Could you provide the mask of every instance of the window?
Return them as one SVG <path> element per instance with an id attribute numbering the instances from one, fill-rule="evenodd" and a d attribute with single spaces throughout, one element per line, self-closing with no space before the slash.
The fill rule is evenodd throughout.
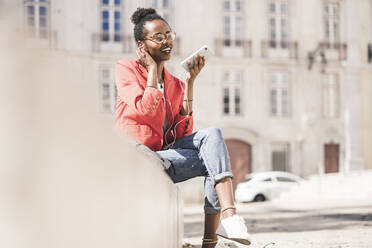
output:
<path id="1" fill-rule="evenodd" d="M 290 114 L 290 92 L 289 77 L 288 73 L 287 73 L 282 72 L 272 73 L 271 78 L 270 98 L 271 114 L 272 116 L 285 117 L 289 116 Z"/>
<path id="2" fill-rule="evenodd" d="M 101 40 L 104 42 L 121 42 L 122 40 L 122 0 L 102 0 L 101 5 Z"/>
<path id="3" fill-rule="evenodd" d="M 111 67 L 105 66 L 100 69 L 100 78 L 99 76 L 100 81 L 99 86 L 100 84 L 100 102 L 102 111 L 105 112 L 111 113 L 115 112 L 117 93 L 116 87 L 114 81 L 113 70 Z"/>
<path id="4" fill-rule="evenodd" d="M 242 77 L 241 72 L 227 72 L 224 74 L 223 83 L 223 114 L 226 115 L 230 115 L 234 116 L 243 114 L 242 113 L 241 108 L 241 99 Z"/>
<path id="5" fill-rule="evenodd" d="M 334 118 L 338 117 L 339 113 L 339 101 L 340 103 L 339 96 L 339 78 L 337 74 L 327 74 L 323 76 L 323 113 L 324 117 L 333 118 Z"/>
<path id="6" fill-rule="evenodd" d="M 223 6 L 224 12 L 223 17 L 224 47 L 238 46 L 243 46 L 243 24 L 242 1 L 240 0 L 223 0 Z"/>
<path id="7" fill-rule="evenodd" d="M 287 0 L 271 0 L 269 3 L 269 22 L 268 20 L 269 26 L 269 46 L 272 48 L 282 48 L 284 49 L 288 47 L 288 9 L 288 4 Z"/>
<path id="8" fill-rule="evenodd" d="M 273 144 L 271 148 L 272 169 L 274 171 L 287 171 L 289 166 L 289 145 L 287 144 Z"/>
<path id="9" fill-rule="evenodd" d="M 156 9 L 158 14 L 164 18 L 168 23 L 168 24 L 172 26 L 172 14 L 171 16 L 172 11 L 171 6 L 172 8 L 171 1 L 172 0 L 153 0 L 153 8 L 155 8 Z"/>
<path id="10" fill-rule="evenodd" d="M 267 178 L 263 180 L 261 181 L 263 182 L 272 182 L 272 179 L 271 178 Z"/>
<path id="11" fill-rule="evenodd" d="M 252 179 L 253 178 L 249 177 L 243 180 L 245 181 L 242 182 L 248 182 L 252 180 Z"/>
<path id="12" fill-rule="evenodd" d="M 26 26 L 29 30 L 32 35 L 36 38 L 44 39 L 48 39 L 49 37 L 49 25 L 50 27 L 49 20 L 49 1 L 44 0 L 34 0 L 36 1 L 26 0 L 28 1 L 24 1 L 25 11 L 25 20 Z"/>
<path id="13" fill-rule="evenodd" d="M 276 177 L 277 181 L 280 182 L 284 182 L 297 183 L 297 181 L 293 179 L 286 177 Z"/>
<path id="14" fill-rule="evenodd" d="M 339 3 L 335 2 L 325 2 L 324 9 L 325 22 L 324 25 L 325 38 L 327 43 L 328 48 L 333 48 L 331 47 L 337 48 L 338 44 L 340 40 L 340 10 Z"/>

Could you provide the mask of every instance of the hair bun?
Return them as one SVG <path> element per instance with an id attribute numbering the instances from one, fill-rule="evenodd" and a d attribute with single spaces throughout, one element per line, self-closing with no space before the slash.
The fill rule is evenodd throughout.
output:
<path id="1" fill-rule="evenodd" d="M 155 14 L 156 12 L 156 10 L 152 8 L 137 8 L 137 10 L 132 14 L 131 18 L 131 22 L 136 25 L 137 24 L 146 16 L 148 15 Z"/>

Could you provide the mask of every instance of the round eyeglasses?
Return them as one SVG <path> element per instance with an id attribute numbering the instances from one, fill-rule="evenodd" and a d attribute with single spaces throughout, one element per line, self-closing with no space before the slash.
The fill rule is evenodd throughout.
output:
<path id="1" fill-rule="evenodd" d="M 159 44 L 160 44 L 167 40 L 174 41 L 176 37 L 176 33 L 174 32 L 168 32 L 166 33 L 157 33 L 153 35 L 148 38 L 144 38 L 144 40 L 150 40 L 155 42 Z"/>

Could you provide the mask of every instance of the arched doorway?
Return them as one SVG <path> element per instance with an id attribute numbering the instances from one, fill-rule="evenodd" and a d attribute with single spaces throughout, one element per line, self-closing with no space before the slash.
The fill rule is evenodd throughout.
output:
<path id="1" fill-rule="evenodd" d="M 251 163 L 252 159 L 252 150 L 251 145 L 245 142 L 235 139 L 227 139 L 225 142 L 229 153 L 232 170 L 232 171 L 234 175 L 233 185 L 234 191 L 236 188 L 237 184 L 244 180 L 244 179 L 246 175 L 247 174 L 252 172 L 252 167 Z"/>

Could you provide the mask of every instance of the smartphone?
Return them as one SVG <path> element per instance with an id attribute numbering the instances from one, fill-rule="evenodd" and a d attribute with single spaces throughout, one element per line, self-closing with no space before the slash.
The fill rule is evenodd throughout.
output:
<path id="1" fill-rule="evenodd" d="M 213 52 L 205 45 L 203 46 L 187 58 L 181 62 L 181 66 L 187 71 L 189 72 L 188 64 L 188 60 L 189 62 L 190 60 L 192 68 L 194 65 L 194 58 L 199 55 L 204 57 L 206 62 L 209 57 L 213 56 Z"/>

